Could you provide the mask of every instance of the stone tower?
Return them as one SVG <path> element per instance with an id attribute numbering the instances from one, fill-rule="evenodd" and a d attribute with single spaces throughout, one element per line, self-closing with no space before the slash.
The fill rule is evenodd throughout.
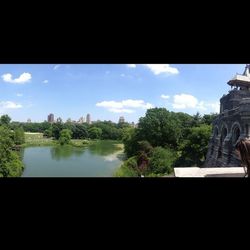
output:
<path id="1" fill-rule="evenodd" d="M 210 139 L 209 146 L 204 167 L 233 167 L 240 166 L 240 161 L 235 153 L 235 146 L 241 138 L 249 138 L 250 114 L 250 64 L 247 64 L 245 70 L 243 74 L 238 74 L 231 80 L 227 83 L 232 87 L 228 94 L 223 96 L 220 100 L 220 113 L 217 117 L 213 122 L 213 131 Z"/>

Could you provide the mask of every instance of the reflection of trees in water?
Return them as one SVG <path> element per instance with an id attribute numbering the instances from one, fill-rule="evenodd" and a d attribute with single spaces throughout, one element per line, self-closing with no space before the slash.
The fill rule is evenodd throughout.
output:
<path id="1" fill-rule="evenodd" d="M 75 148 L 67 145 L 65 146 L 52 147 L 50 150 L 52 159 L 58 160 L 63 159 L 69 158 L 73 156 L 81 156 L 84 152 L 84 150 L 83 149 Z"/>
<path id="2" fill-rule="evenodd" d="M 21 149 L 17 151 L 20 157 L 21 161 L 23 161 L 24 155 L 24 148 L 19 148 Z"/>
<path id="3" fill-rule="evenodd" d="M 125 161 L 126 159 L 126 154 L 122 152 L 118 154 L 117 153 L 117 158 L 121 161 Z"/>
<path id="4" fill-rule="evenodd" d="M 117 151 L 119 150 L 115 144 L 114 142 L 108 141 L 99 141 L 95 143 L 90 145 L 88 148 L 91 153 L 94 154 L 100 155 L 102 156 L 106 156 L 112 154 Z"/>

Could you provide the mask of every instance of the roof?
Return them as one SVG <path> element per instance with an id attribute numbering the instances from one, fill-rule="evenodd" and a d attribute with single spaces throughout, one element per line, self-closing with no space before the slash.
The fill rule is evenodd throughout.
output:
<path id="1" fill-rule="evenodd" d="M 250 87 L 250 64 L 246 64 L 245 70 L 244 70 L 243 74 L 236 74 L 235 77 L 234 77 L 229 81 L 228 82 L 229 85 L 234 86 L 246 86 Z"/>

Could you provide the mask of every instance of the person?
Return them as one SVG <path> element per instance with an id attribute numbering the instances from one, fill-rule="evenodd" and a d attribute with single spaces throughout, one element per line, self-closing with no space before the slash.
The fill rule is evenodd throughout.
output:
<path id="1" fill-rule="evenodd" d="M 238 155 L 241 161 L 241 163 L 245 171 L 245 177 L 250 177 L 250 140 L 246 139 L 241 139 L 236 145 L 236 152 Z"/>

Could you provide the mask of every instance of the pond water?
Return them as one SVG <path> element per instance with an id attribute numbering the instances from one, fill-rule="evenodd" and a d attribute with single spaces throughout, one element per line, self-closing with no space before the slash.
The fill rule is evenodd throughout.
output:
<path id="1" fill-rule="evenodd" d="M 52 146 L 30 147 L 25 148 L 22 154 L 24 165 L 25 163 L 25 169 L 22 176 L 25 177 L 111 177 L 116 169 L 122 164 L 122 149 L 117 146 L 121 145 L 114 141 L 98 141 L 91 145 L 84 148 L 80 148 L 69 146 Z"/>

